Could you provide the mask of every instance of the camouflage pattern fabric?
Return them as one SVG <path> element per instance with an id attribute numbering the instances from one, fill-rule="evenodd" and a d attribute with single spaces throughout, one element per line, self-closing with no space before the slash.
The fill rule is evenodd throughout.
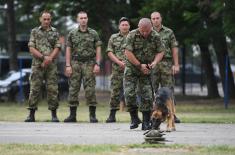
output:
<path id="1" fill-rule="evenodd" d="M 112 62 L 112 66 L 111 83 L 111 97 L 109 102 L 111 109 L 114 109 L 119 110 L 120 108 L 120 101 L 124 101 L 123 86 L 123 77 L 124 71 L 120 69 L 120 68 L 117 64 L 113 63 Z M 126 37 L 120 34 L 121 33 L 117 33 L 115 34 L 114 34 L 110 37 L 107 48 L 106 53 L 111 52 L 120 60 L 124 60 L 124 49 L 123 45 Z"/>
<path id="2" fill-rule="evenodd" d="M 59 41 L 59 34 L 56 28 L 53 27 L 48 31 L 43 30 L 41 26 L 40 26 L 33 29 L 32 30 L 30 35 L 30 39 L 28 45 L 29 47 L 33 47 L 39 51 L 44 55 L 50 55 L 54 48 L 61 48 L 61 45 Z M 33 57 L 32 64 L 32 66 L 39 66 L 42 64 L 42 60 L 38 58 Z"/>
<path id="3" fill-rule="evenodd" d="M 79 61 L 94 60 L 95 62 L 96 52 L 96 47 L 101 46 L 102 43 L 96 31 L 90 28 L 88 28 L 86 32 L 81 32 L 79 27 L 74 29 L 69 33 L 67 41 L 67 46 L 70 47 L 71 47 L 71 56 L 76 56 L 81 60 Z"/>
<path id="4" fill-rule="evenodd" d="M 124 93 L 125 99 L 127 106 L 127 111 L 132 111 L 138 108 L 138 106 L 136 103 L 136 94 L 137 88 L 140 90 L 141 100 L 139 107 L 139 111 L 143 112 L 146 111 L 150 111 L 152 107 L 152 99 L 150 81 L 150 76 L 148 75 L 143 75 L 142 72 L 127 60 L 126 61 L 126 67 L 124 73 Z M 164 51 L 164 46 L 158 33 L 154 31 L 152 31 L 147 39 L 144 39 L 141 35 L 138 29 L 131 31 L 128 35 L 126 41 L 125 49 L 132 52 L 139 61 L 143 64 L 150 64 L 154 59 L 157 53 L 160 52 Z"/>
<path id="5" fill-rule="evenodd" d="M 38 103 L 40 96 L 40 91 L 44 80 L 46 81 L 47 95 L 49 110 L 54 110 L 58 108 L 58 93 L 57 64 L 55 60 L 46 68 L 42 68 L 41 65 L 43 61 L 40 59 L 33 57 L 31 69 L 32 69 L 32 73 L 30 77 L 30 90 L 29 101 L 29 105 L 28 109 L 37 109 Z M 28 45 L 29 47 L 33 47 L 39 51 L 44 55 L 50 55 L 54 48 L 60 48 L 61 46 L 60 42 L 59 41 L 59 34 L 57 30 L 53 27 L 52 27 L 47 31 L 43 30 L 41 26 L 33 29 L 31 33 L 30 38 Z"/>
<path id="6" fill-rule="evenodd" d="M 173 90 L 174 86 L 174 82 L 172 72 L 173 59 L 172 58 L 172 53 L 171 49 L 178 46 L 175 36 L 172 30 L 164 26 L 163 25 L 159 32 L 159 34 L 161 37 L 165 46 L 166 51 L 164 57 L 160 63 L 158 64 L 157 65 L 153 72 L 153 82 L 155 90 L 159 88 L 160 87 L 168 87 Z"/>
<path id="7" fill-rule="evenodd" d="M 93 69 L 95 64 L 96 52 L 96 47 L 101 46 L 101 41 L 96 31 L 90 28 L 88 28 L 86 32 L 81 32 L 79 27 L 70 32 L 68 36 L 67 42 L 67 46 L 72 48 L 71 49 L 71 64 L 73 72 L 72 76 L 69 80 L 69 105 L 70 107 L 79 105 L 79 98 L 78 98 L 81 85 L 82 81 L 85 91 L 85 95 L 87 103 L 87 105 L 92 106 L 94 106 L 98 103 L 96 102 L 95 87 L 96 83 L 95 78 L 95 74 L 93 73 Z"/>
<path id="8" fill-rule="evenodd" d="M 86 102 L 88 106 L 96 106 L 97 102 L 96 103 L 95 87 L 96 83 L 95 78 L 95 76 L 93 72 L 94 64 L 94 62 L 92 62 L 92 63 L 88 61 L 86 62 L 80 62 L 72 60 L 71 63 L 73 71 L 73 73 L 69 80 L 69 106 L 71 107 L 78 106 L 79 104 L 79 93 L 82 82 L 83 82 L 83 84 L 85 92 Z"/>

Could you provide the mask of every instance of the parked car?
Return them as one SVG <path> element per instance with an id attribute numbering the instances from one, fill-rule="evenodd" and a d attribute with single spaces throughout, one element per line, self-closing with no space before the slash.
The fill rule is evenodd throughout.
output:
<path id="1" fill-rule="evenodd" d="M 20 93 L 20 86 L 22 86 L 22 91 L 25 97 L 28 94 L 29 90 L 29 76 L 31 72 L 31 69 L 25 68 L 27 69 L 22 69 L 22 71 L 11 71 L 6 74 L 6 75 L 1 78 L 0 79 L 0 95 L 1 99 L 6 100 L 11 100 L 11 101 L 15 100 L 19 97 Z"/>
<path id="2" fill-rule="evenodd" d="M 0 100 L 15 101 L 22 99 L 28 99 L 30 90 L 30 86 L 29 77 L 31 73 L 31 69 L 29 68 L 25 69 L 22 69 L 22 72 L 18 71 L 11 71 L 9 72 L 4 76 L 0 78 Z M 59 99 L 63 99 L 67 98 L 68 92 L 68 78 L 62 73 L 58 73 L 58 87 L 59 93 L 58 95 Z M 43 97 L 46 96 L 46 92 L 45 85 L 43 85 L 42 90 L 43 88 L 42 95 Z M 22 88 L 22 94 L 24 96 L 21 96 L 20 89 L 21 88 Z M 22 87 L 21 86 L 20 88 L 21 82 L 20 78 L 21 80 L 22 78 Z M 45 84 L 45 81 L 42 82 Z"/>

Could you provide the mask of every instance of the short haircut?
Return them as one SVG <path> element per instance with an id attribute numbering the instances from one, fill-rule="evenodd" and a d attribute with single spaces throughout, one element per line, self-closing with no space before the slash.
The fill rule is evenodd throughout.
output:
<path id="1" fill-rule="evenodd" d="M 44 13 L 49 14 L 50 14 L 52 18 L 52 12 L 48 10 L 45 10 L 40 13 L 40 18 Z"/>
<path id="2" fill-rule="evenodd" d="M 122 21 L 128 21 L 126 22 L 130 23 L 128 18 L 126 17 L 121 17 L 119 21 L 119 25 Z"/>
<path id="3" fill-rule="evenodd" d="M 77 14 L 77 16 L 80 14 L 87 14 L 87 12 L 83 11 L 79 11 Z"/>

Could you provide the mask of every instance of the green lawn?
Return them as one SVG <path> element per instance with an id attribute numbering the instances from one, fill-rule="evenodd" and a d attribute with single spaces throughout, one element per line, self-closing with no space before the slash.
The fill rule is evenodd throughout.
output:
<path id="1" fill-rule="evenodd" d="M 147 144 L 125 145 L 58 145 L 60 144 L 52 145 L 42 145 L 20 144 L 0 144 L 0 155 L 55 155 L 72 155 L 83 154 L 87 155 L 91 154 L 102 155 L 114 154 L 112 155 L 120 154 L 139 155 L 143 154 L 148 155 L 154 154 L 175 155 L 209 155 L 207 154 L 219 155 L 223 154 L 230 155 L 234 155 L 235 147 L 223 146 L 200 146 L 178 145 L 153 145 Z M 185 123 L 235 123 L 235 106 L 234 102 L 230 103 L 228 109 L 225 109 L 222 100 L 195 100 L 191 101 L 181 101 L 177 102 L 177 116 Z M 28 115 L 27 106 L 26 104 L 11 103 L 0 103 L 0 115 L 1 113 L 0 121 L 22 122 L 26 117 Z M 41 122 L 50 121 L 50 111 L 48 111 L 47 106 L 45 101 L 42 101 L 39 106 L 39 109 L 36 113 L 36 120 Z M 98 104 L 97 111 L 97 116 L 101 123 L 105 121 L 109 113 L 108 101 L 104 101 Z M 79 122 L 88 122 L 88 107 L 81 101 L 81 105 L 78 109 L 77 117 Z M 58 117 L 62 120 L 67 116 L 69 110 L 65 102 L 60 102 L 60 107 L 58 111 Z M 117 114 L 117 118 L 118 122 L 129 122 L 129 114 L 124 111 L 119 111 Z"/>
<path id="2" fill-rule="evenodd" d="M 216 155 L 220 155 L 224 154 L 229 155 L 234 155 L 235 147 L 221 146 L 212 146 L 208 147 L 204 146 L 200 146 L 178 145 L 161 145 L 157 144 L 153 145 L 149 144 L 124 145 L 68 145 L 64 145 L 60 144 L 54 145 L 41 145 L 21 144 L 0 144 L 0 155 L 79 155 L 88 155 L 92 154 L 99 155 L 118 155 L 116 154 L 141 155 L 143 154 L 148 155 L 154 155 L 158 154 L 165 155 L 209 155 L 207 154 Z"/>
<path id="3" fill-rule="evenodd" d="M 233 102 L 230 104 L 228 109 L 225 109 L 222 100 L 203 100 L 197 101 L 184 101 L 178 102 L 176 107 L 177 115 L 181 120 L 182 122 L 187 123 L 235 123 L 235 105 Z M 28 110 L 26 109 L 27 105 L 26 104 L 12 103 L 0 103 L 0 112 L 1 114 L 0 121 L 8 121 L 21 122 L 25 119 L 28 114 Z M 39 109 L 36 113 L 36 120 L 41 122 L 50 121 L 51 115 L 50 117 L 50 112 L 47 108 L 46 102 L 42 101 L 39 105 Z M 103 102 L 98 104 L 97 111 L 97 116 L 100 122 L 105 122 L 106 119 L 109 113 L 109 108 L 108 103 Z M 77 118 L 79 122 L 88 122 L 88 108 L 83 101 L 78 109 Z M 62 120 L 67 117 L 69 112 L 69 108 L 67 107 L 66 102 L 60 102 L 60 107 L 58 111 L 58 116 L 60 120 Z M 119 111 L 117 114 L 117 118 L 118 122 L 129 122 L 130 117 L 128 113 L 124 111 Z"/>

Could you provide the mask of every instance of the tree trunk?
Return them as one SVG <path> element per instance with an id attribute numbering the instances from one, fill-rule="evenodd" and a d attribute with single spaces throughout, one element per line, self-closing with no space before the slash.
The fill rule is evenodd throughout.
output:
<path id="1" fill-rule="evenodd" d="M 217 83 L 214 73 L 214 71 L 211 59 L 210 60 L 210 55 L 208 47 L 208 44 L 201 41 L 198 42 L 200 43 L 198 43 L 200 47 L 201 51 L 201 56 L 203 68 L 205 69 L 206 77 L 206 83 L 208 91 L 207 97 L 210 98 L 217 98 L 221 97 L 219 95 Z"/>
<path id="2" fill-rule="evenodd" d="M 215 48 L 216 53 L 217 57 L 217 59 L 219 66 L 220 73 L 222 81 L 223 88 L 224 92 L 226 91 L 224 90 L 225 84 L 225 64 L 226 56 L 228 56 L 228 53 L 226 40 L 224 36 L 220 33 L 217 33 L 217 35 L 213 36 L 212 41 Z M 235 98 L 235 88 L 233 75 L 231 70 L 229 58 L 228 59 L 228 92 L 230 98 Z"/>
<path id="3" fill-rule="evenodd" d="M 15 17 L 14 4 L 14 0 L 8 0 L 7 3 L 7 22 L 8 38 L 8 48 L 9 56 L 10 70 L 17 70 L 18 68 L 17 59 L 16 42 L 15 24 Z"/>

